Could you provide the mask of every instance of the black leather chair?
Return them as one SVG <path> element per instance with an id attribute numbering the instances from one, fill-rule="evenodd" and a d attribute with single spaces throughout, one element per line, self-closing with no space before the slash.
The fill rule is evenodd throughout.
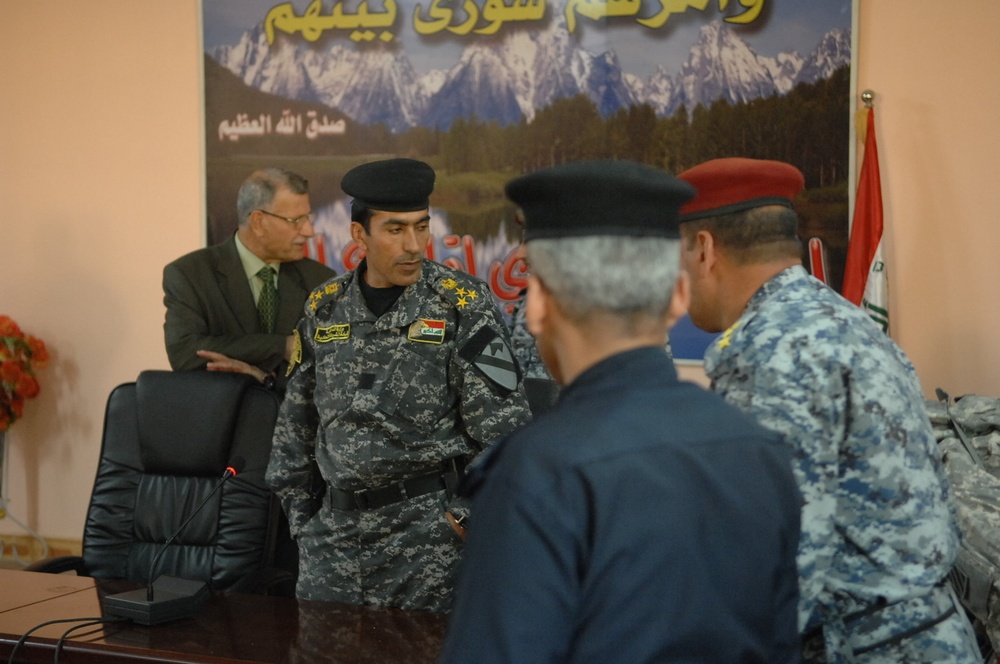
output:
<path id="1" fill-rule="evenodd" d="M 264 481 L 280 399 L 245 375 L 202 371 L 180 372 L 142 371 L 136 382 L 120 385 L 111 392 L 107 403 L 100 459 L 84 529 L 82 555 L 50 559 L 29 566 L 30 571 L 69 572 L 100 578 L 124 579 L 145 584 L 148 578 L 162 574 L 204 582 L 212 589 L 263 592 L 275 587 L 294 588 L 294 561 L 289 561 L 287 548 L 291 543 L 279 505 Z M 210 497 L 228 465 L 239 456 L 245 460 L 245 467 Z M 164 550 L 164 544 L 207 497 L 208 501 Z M 274 568 L 275 556 L 285 557 L 285 571 Z M 155 571 L 150 566 L 162 549 Z M 284 554 L 275 550 L 284 541 Z"/>

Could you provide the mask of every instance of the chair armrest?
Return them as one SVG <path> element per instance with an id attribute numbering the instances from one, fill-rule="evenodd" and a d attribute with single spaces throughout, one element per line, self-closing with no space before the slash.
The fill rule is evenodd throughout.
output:
<path id="1" fill-rule="evenodd" d="M 59 556 L 45 559 L 31 563 L 23 569 L 28 571 L 59 574 L 65 572 L 74 571 L 79 575 L 86 575 L 85 567 L 82 556 Z"/>

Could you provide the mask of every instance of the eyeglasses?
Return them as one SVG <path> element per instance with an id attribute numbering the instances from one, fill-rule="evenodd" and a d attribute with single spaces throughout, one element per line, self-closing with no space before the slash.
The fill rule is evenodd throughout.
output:
<path id="1" fill-rule="evenodd" d="M 313 223 L 315 219 L 315 213 L 313 212 L 308 213 L 295 218 L 288 218 L 263 209 L 255 210 L 282 220 L 297 228 L 306 222 Z"/>

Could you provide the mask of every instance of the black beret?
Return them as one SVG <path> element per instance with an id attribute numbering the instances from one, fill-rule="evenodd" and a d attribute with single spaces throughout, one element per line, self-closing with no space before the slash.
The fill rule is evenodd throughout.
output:
<path id="1" fill-rule="evenodd" d="M 372 209 L 397 212 L 421 210 L 429 208 L 429 197 L 434 187 L 435 173 L 431 166 L 422 161 L 404 158 L 396 158 L 362 164 L 348 171 L 341 180 L 341 186 L 344 192 L 359 202 Z"/>
<path id="2" fill-rule="evenodd" d="M 679 237 L 679 207 L 695 195 L 694 188 L 661 170 L 630 161 L 581 161 L 536 171 L 510 181 L 506 187 L 507 196 L 520 207 L 524 218 L 524 240 L 548 238 L 593 236 L 598 235 Z"/>

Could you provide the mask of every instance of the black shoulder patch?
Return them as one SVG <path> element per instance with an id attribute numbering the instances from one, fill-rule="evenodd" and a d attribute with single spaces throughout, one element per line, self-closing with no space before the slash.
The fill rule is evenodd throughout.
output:
<path id="1" fill-rule="evenodd" d="M 482 327 L 459 351 L 459 356 L 469 362 L 495 385 L 506 393 L 510 393 L 517 389 L 519 377 L 519 371 L 510 348 L 501 336 L 495 331 L 488 327 Z"/>

